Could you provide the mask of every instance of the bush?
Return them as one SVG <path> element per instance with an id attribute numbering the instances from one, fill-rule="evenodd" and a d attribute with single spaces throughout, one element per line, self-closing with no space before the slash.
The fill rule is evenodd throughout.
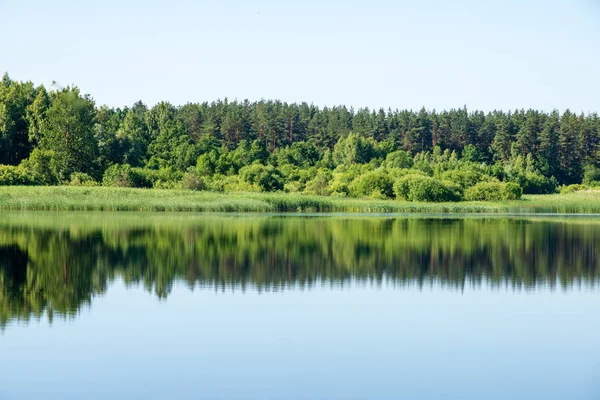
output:
<path id="1" fill-rule="evenodd" d="M 302 191 L 304 186 L 303 184 L 302 184 L 298 181 L 293 181 L 286 183 L 284 186 L 284 191 L 288 193 L 297 193 Z"/>
<path id="2" fill-rule="evenodd" d="M 492 177 L 484 175 L 483 173 L 473 168 L 464 167 L 460 169 L 449 170 L 444 172 L 439 176 L 441 180 L 453 182 L 459 185 L 464 189 L 473 186 L 482 181 L 494 179 Z"/>
<path id="3" fill-rule="evenodd" d="M 241 168 L 240 170 L 239 177 L 245 182 L 249 184 L 258 186 L 260 190 L 265 192 L 272 191 L 282 190 L 284 186 L 284 180 L 280 171 L 271 165 L 266 166 L 262 164 L 257 163 Z"/>
<path id="4" fill-rule="evenodd" d="M 465 200 L 470 201 L 491 201 L 514 200 L 520 199 L 522 195 L 522 188 L 518 185 L 512 182 L 506 183 L 495 181 L 489 181 L 485 182 L 481 182 L 465 190 Z"/>
<path id="5" fill-rule="evenodd" d="M 507 182 L 505 188 L 505 192 L 504 199 L 507 200 L 516 200 L 521 199 L 523 193 L 523 189 L 518 185 L 514 183 L 510 182 Z"/>
<path id="6" fill-rule="evenodd" d="M 0 186 L 19 185 L 37 185 L 40 183 L 35 174 L 31 171 L 26 169 L 21 166 L 4 165 L 0 165 Z"/>
<path id="7" fill-rule="evenodd" d="M 378 189 L 376 189 L 370 194 L 369 198 L 375 200 L 385 200 L 390 198 Z"/>
<path id="8" fill-rule="evenodd" d="M 182 182 L 163 181 L 159 179 L 153 183 L 152 188 L 157 189 L 181 189 L 182 187 Z"/>
<path id="9" fill-rule="evenodd" d="M 326 170 L 319 170 L 319 171 L 314 178 L 308 181 L 305 186 L 304 193 L 308 194 L 317 195 L 322 195 L 326 196 L 331 194 L 331 190 L 329 186 L 329 181 L 331 178 L 331 172 Z"/>
<path id="10" fill-rule="evenodd" d="M 129 164 L 114 164 L 106 169 L 103 176 L 102 182 L 103 186 L 130 187 L 131 187 L 129 180 L 129 172 L 131 168 Z"/>
<path id="11" fill-rule="evenodd" d="M 178 183 L 182 178 L 182 174 L 170 168 L 161 168 L 157 170 L 146 168 L 133 168 L 128 164 L 115 164 L 106 169 L 102 181 L 103 186 L 127 187 L 140 188 L 171 188 L 176 187 Z"/>
<path id="12" fill-rule="evenodd" d="M 550 194 L 555 193 L 558 185 L 558 183 L 554 177 L 548 178 L 538 173 L 526 172 L 523 178 L 519 181 L 513 183 L 516 183 L 523 188 L 523 193 L 528 194 Z"/>
<path id="13" fill-rule="evenodd" d="M 454 200 L 452 201 L 460 201 L 463 199 L 464 195 L 464 188 L 460 185 L 452 181 L 450 181 L 442 180 L 443 185 L 452 193 Z"/>
<path id="14" fill-rule="evenodd" d="M 562 194 L 573 193 L 578 191 L 585 190 L 587 187 L 585 185 L 577 184 L 572 184 L 567 186 L 563 185 L 560 189 L 560 193 Z"/>
<path id="15" fill-rule="evenodd" d="M 461 199 L 442 182 L 434 178 L 416 174 L 411 174 L 398 179 L 392 187 L 397 198 L 410 201 L 441 202 L 450 201 L 458 201 Z"/>
<path id="16" fill-rule="evenodd" d="M 103 186 L 128 187 L 152 187 L 152 183 L 146 179 L 143 173 L 141 173 L 139 168 L 133 168 L 128 164 L 115 164 L 106 169 L 102 181 Z"/>
<path id="17" fill-rule="evenodd" d="M 71 174 L 69 185 L 74 186 L 98 186 L 98 182 L 97 182 L 91 177 L 87 174 L 85 173 L 78 172 Z"/>
<path id="18" fill-rule="evenodd" d="M 205 179 L 199 176 L 194 173 L 188 173 L 184 174 L 183 178 L 181 182 L 181 185 L 183 189 L 199 191 L 207 189 L 207 185 Z"/>
<path id="19" fill-rule="evenodd" d="M 393 197 L 393 182 L 390 176 L 382 170 L 378 170 L 374 171 L 371 171 L 359 176 L 351 182 L 348 187 L 350 196 L 361 197 L 373 196 L 373 192 L 378 192 L 380 196 L 387 198 Z"/>
<path id="20" fill-rule="evenodd" d="M 58 159 L 54 151 L 50 150 L 42 150 L 35 148 L 31 153 L 28 159 L 24 160 L 21 165 L 25 170 L 30 171 L 30 174 L 35 177 L 35 181 L 43 185 L 55 185 L 61 183 L 61 172 L 67 168 L 62 161 Z"/>
<path id="21" fill-rule="evenodd" d="M 363 173 L 363 166 L 357 165 L 343 165 L 343 164 L 336 167 L 332 174 L 332 178 L 330 184 L 330 189 L 332 193 L 339 193 L 337 194 L 345 196 L 349 195 L 349 186 L 352 181 L 356 178 Z"/>
<path id="22" fill-rule="evenodd" d="M 211 180 L 208 185 L 209 189 L 213 191 L 228 192 L 258 192 L 263 191 L 259 185 L 250 183 L 243 180 L 238 175 L 228 176 L 217 174 L 215 174 Z"/>

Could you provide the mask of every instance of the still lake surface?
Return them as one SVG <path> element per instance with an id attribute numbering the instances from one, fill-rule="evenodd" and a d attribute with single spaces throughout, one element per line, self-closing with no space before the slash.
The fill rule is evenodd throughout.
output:
<path id="1" fill-rule="evenodd" d="M 474 399 L 600 399 L 600 218 L 581 216 L 522 216 L 284 215 L 5 212 L 0 215 L 0 399 Z"/>

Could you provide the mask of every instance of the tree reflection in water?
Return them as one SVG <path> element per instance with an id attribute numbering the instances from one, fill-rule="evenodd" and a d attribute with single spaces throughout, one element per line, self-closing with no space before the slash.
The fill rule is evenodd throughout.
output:
<path id="1" fill-rule="evenodd" d="M 570 219 L 484 218 L 423 218 L 344 216 L 314 217 L 284 216 L 187 216 L 153 218 L 131 214 L 125 217 L 111 215 L 92 219 L 57 216 L 39 219 L 25 215 L 0 221 L 0 328 L 15 319 L 27 321 L 32 318 L 76 315 L 80 308 L 105 291 L 110 283 L 118 278 L 129 284 L 140 283 L 160 297 L 167 297 L 175 280 L 187 282 L 189 286 L 268 290 L 290 287 L 308 287 L 323 282 L 335 285 L 359 281 L 388 282 L 398 286 L 436 283 L 448 288 L 461 290 L 465 285 L 486 284 L 513 288 L 560 287 L 566 289 L 582 284 L 593 285 L 597 283 L 600 267 L 595 250 L 600 244 L 600 224 L 595 220 Z"/>

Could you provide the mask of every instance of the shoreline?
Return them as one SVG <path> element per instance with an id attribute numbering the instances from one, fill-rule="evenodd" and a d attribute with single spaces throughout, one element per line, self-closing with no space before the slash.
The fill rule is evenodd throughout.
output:
<path id="1" fill-rule="evenodd" d="M 0 186 L 0 210 L 9 211 L 87 211 L 178 212 L 273 213 L 362 213 L 371 214 L 384 213 L 403 214 L 530 214 L 600 214 L 600 191 L 583 191 L 565 194 L 539 195 L 524 195 L 522 200 L 495 202 L 468 202 L 436 203 L 414 202 L 395 200 L 381 200 L 302 195 L 293 193 L 269 193 L 247 192 L 224 193 L 218 192 L 160 189 L 143 189 L 104 187 L 52 186 Z"/>

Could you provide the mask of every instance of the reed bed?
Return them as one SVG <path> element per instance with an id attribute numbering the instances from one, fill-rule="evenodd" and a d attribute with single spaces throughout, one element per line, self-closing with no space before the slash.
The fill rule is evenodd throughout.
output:
<path id="1" fill-rule="evenodd" d="M 203 191 L 121 188 L 105 187 L 82 187 L 60 186 L 45 187 L 25 186 L 0 186 L 0 209 L 7 210 L 89 211 L 147 211 L 158 212 L 162 211 L 201 212 L 351 212 L 374 213 L 504 213 L 508 212 L 523 213 L 582 213 L 593 214 L 600 213 L 600 191 L 583 191 L 566 194 L 524 196 L 520 201 L 493 202 L 422 203 L 393 200 L 379 200 L 316 196 L 285 193 L 222 193 Z"/>

